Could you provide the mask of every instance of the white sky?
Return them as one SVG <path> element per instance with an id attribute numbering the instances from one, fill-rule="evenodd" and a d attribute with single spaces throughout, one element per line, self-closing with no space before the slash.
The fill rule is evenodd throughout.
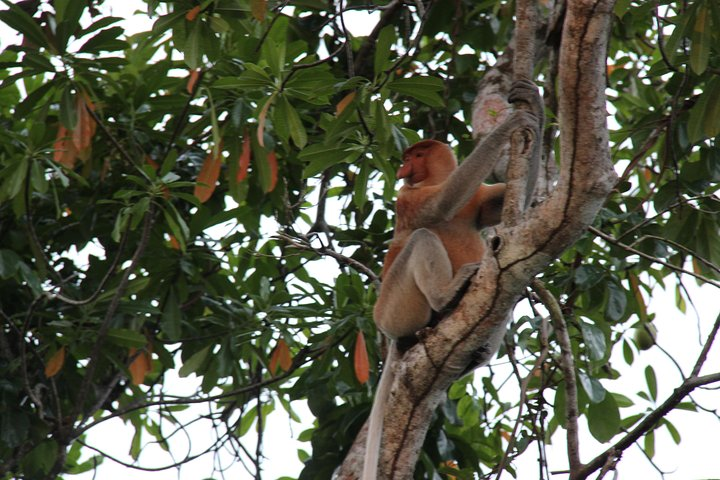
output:
<path id="1" fill-rule="evenodd" d="M 656 461 L 668 480 L 682 480 L 720 477 L 720 459 L 717 448 L 717 437 L 720 432 L 720 421 L 708 414 L 674 411 L 667 417 L 679 430 L 682 436 L 682 445 L 676 446 L 663 426 L 656 433 Z M 720 314 L 720 302 L 715 301 L 719 292 L 709 286 L 698 288 L 693 279 L 685 278 L 686 283 L 697 308 L 697 316 L 689 304 L 687 314 L 680 313 L 674 306 L 674 288 L 667 291 L 656 288 L 647 310 L 658 315 L 654 322 L 658 329 L 658 343 L 670 353 L 686 372 L 690 371 L 715 318 Z M 305 425 L 294 424 L 280 409 L 271 416 L 266 427 L 264 472 L 262 478 L 273 479 L 282 476 L 297 477 L 302 467 L 296 452 L 299 447 L 309 450 L 309 444 L 295 441 L 312 418 L 302 402 L 294 402 L 294 407 L 305 421 Z M 637 401 L 641 412 L 648 406 L 635 393 L 645 389 L 644 369 L 651 364 L 658 375 L 659 404 L 680 384 L 681 379 L 674 365 L 656 348 L 638 355 L 633 366 L 626 366 L 619 345 L 611 359 L 612 366 L 622 373 L 620 380 L 603 382 L 610 391 L 621 393 Z M 183 467 L 179 474 L 174 470 L 153 473 L 127 469 L 107 459 L 94 476 L 90 473 L 75 477 L 82 480 L 131 477 L 136 480 L 181 479 L 193 480 L 208 477 L 213 474 L 212 455 L 207 455 Z M 133 431 L 118 420 L 107 422 L 91 431 L 87 442 L 124 461 L 133 462 L 127 454 Z M 618 466 L 618 479 L 659 478 L 659 474 L 647 460 L 639 448 L 634 447 L 626 451 Z M 564 437 L 564 431 L 559 431 L 547 451 L 550 471 L 567 469 Z M 598 445 L 588 432 L 581 419 L 581 460 L 587 461 L 609 445 Z M 188 433 L 196 452 L 212 443 L 212 434 L 207 425 L 189 427 Z M 537 457 L 529 450 L 515 466 L 518 470 L 518 478 L 537 478 Z M 358 35 L 366 34 L 375 24 L 374 18 L 359 14 L 345 17 L 348 28 Z M 148 447 L 141 456 L 143 466 L 159 466 L 172 462 L 165 452 Z M 128 18 L 139 2 L 133 1 L 106 2 L 114 15 Z M 699 391 L 692 397 L 707 408 L 718 409 L 718 391 Z M 168 376 L 167 380 L 180 393 L 193 393 L 196 382 L 195 378 L 181 379 Z M 720 346 L 712 350 L 703 373 L 713 373 L 720 370 Z M 225 473 L 225 478 L 242 479 L 253 478 L 237 463 Z M 177 460 L 186 453 L 187 441 L 179 437 L 171 447 Z M 190 420 L 208 411 L 205 407 L 197 406 L 180 415 Z M 0 25 L 0 45 L 14 42 L 13 37 L 4 25 Z M 127 23 L 136 31 L 148 28 L 134 20 Z M 226 454 L 223 462 L 225 467 L 232 462 L 232 457 Z M 476 375 L 483 375 L 485 370 L 481 368 Z M 558 475 L 553 478 L 565 479 L 566 475 Z M 493 363 L 503 364 L 503 358 Z M 509 479 L 507 472 L 502 478 Z"/>

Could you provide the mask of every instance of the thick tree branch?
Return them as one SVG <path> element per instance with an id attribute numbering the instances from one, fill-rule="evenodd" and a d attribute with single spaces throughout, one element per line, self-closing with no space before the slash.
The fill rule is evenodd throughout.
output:
<path id="1" fill-rule="evenodd" d="M 536 2 L 531 0 L 517 0 L 516 5 L 516 27 L 515 35 L 516 49 L 513 68 L 514 79 L 532 79 L 534 66 L 535 52 L 535 33 L 537 30 L 537 15 Z"/>

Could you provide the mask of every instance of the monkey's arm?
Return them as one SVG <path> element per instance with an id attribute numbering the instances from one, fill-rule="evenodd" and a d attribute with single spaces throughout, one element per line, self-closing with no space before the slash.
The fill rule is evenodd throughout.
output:
<path id="1" fill-rule="evenodd" d="M 433 206 L 433 212 L 446 220 L 454 218 L 457 213 L 472 197 L 480 186 L 490 174 L 503 148 L 508 144 L 512 132 L 520 128 L 526 128 L 534 130 L 536 134 L 536 138 L 540 138 L 543 120 L 542 102 L 537 88 L 534 83 L 526 80 L 521 80 L 513 83 L 509 98 L 513 102 L 523 102 L 530 106 L 530 110 L 516 109 L 509 118 L 478 144 L 473 151 L 452 174 L 448 179 L 444 188 Z M 533 148 L 529 170 L 528 188 L 535 183 L 539 161 L 540 148 Z M 529 197 L 533 192 L 528 192 Z"/>

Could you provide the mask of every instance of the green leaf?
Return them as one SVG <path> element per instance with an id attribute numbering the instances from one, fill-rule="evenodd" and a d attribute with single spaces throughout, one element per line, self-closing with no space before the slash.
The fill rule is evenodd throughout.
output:
<path id="1" fill-rule="evenodd" d="M 627 305 L 627 299 L 626 292 L 614 282 L 609 282 L 607 285 L 607 290 L 608 296 L 605 313 L 605 316 L 608 320 L 616 322 L 621 320 L 625 313 Z"/>
<path id="2" fill-rule="evenodd" d="M 382 101 L 376 101 L 374 104 L 374 115 L 375 125 L 374 134 L 377 141 L 385 145 L 390 145 L 391 133 L 390 121 Z"/>
<path id="3" fill-rule="evenodd" d="M 391 50 L 391 46 L 396 40 L 395 25 L 388 25 L 382 29 L 378 37 L 375 47 L 374 70 L 374 74 L 376 78 L 388 67 Z"/>
<path id="4" fill-rule="evenodd" d="M 108 16 L 100 18 L 96 21 L 83 30 L 78 34 L 77 33 L 77 38 L 80 38 L 96 31 L 104 28 L 114 23 L 125 20 L 123 18 L 119 17 Z"/>
<path id="5" fill-rule="evenodd" d="M 297 112 L 293 106 L 285 99 L 286 104 L 286 111 L 288 124 L 290 131 L 290 136 L 292 137 L 293 141 L 298 148 L 303 149 L 307 143 L 307 133 Z"/>
<path id="6" fill-rule="evenodd" d="M 590 355 L 591 360 L 599 360 L 603 359 L 606 353 L 606 345 L 605 336 L 601 329 L 594 325 L 583 322 L 581 322 L 581 329 L 584 340 Z"/>
<path id="7" fill-rule="evenodd" d="M 12 163 L 0 172 L 0 180 L 3 180 L 0 192 L 0 201 L 7 199 L 12 199 L 18 196 L 23 189 L 28 171 L 28 161 L 27 157 L 24 157 L 20 160 Z"/>
<path id="8" fill-rule="evenodd" d="M 631 347 L 629 342 L 627 340 L 623 340 L 623 357 L 625 361 L 628 365 L 632 365 L 632 364 L 634 360 L 634 353 Z"/>
<path id="9" fill-rule="evenodd" d="M 647 366 L 645 370 L 645 376 L 648 388 L 648 392 L 653 401 L 657 401 L 657 379 L 654 370 L 651 366 Z"/>
<path id="10" fill-rule="evenodd" d="M 436 93 L 444 89 L 444 84 L 441 78 L 426 76 L 416 76 L 414 77 L 406 78 L 394 80 L 388 84 L 388 88 L 395 92 L 413 97 L 422 102 L 430 106 L 436 107 L 440 107 L 444 106 L 443 99 Z"/>
<path id="11" fill-rule="evenodd" d="M 40 47 L 48 48 L 49 45 L 43 31 L 36 21 L 21 8 L 16 4 L 7 0 L 1 0 L 10 8 L 0 11 L 0 21 L 1 21 L 22 34 L 26 36 L 28 40 Z"/>
<path id="12" fill-rule="evenodd" d="M 136 425 L 135 432 L 131 441 L 131 445 L 129 451 L 130 456 L 135 460 L 139 457 L 142 447 L 142 436 L 143 430 L 141 426 Z"/>
<path id="13" fill-rule="evenodd" d="M 325 63 L 321 65 L 296 71 L 286 83 L 283 93 L 295 98 L 298 98 L 314 105 L 325 105 L 329 103 L 329 96 L 335 93 L 335 86 L 338 80 L 330 73 L 329 68 Z"/>
<path id="14" fill-rule="evenodd" d="M 172 170 L 174 168 L 178 158 L 178 154 L 176 150 L 171 150 L 165 158 L 158 173 L 164 183 L 171 183 L 171 181 L 165 178 Z"/>
<path id="15" fill-rule="evenodd" d="M 705 95 L 713 99 L 705 108 L 703 119 L 703 132 L 706 137 L 712 138 L 720 134 L 720 101 L 717 100 L 720 98 L 720 79 L 715 75 L 710 81 L 703 95 Z"/>
<path id="16" fill-rule="evenodd" d="M 246 414 L 242 416 L 239 427 L 236 430 L 236 436 L 240 437 L 244 436 L 250 429 L 254 423 L 257 416 L 257 409 L 254 408 L 249 410 Z"/>
<path id="17" fill-rule="evenodd" d="M 29 68 L 34 69 L 41 72 L 54 72 L 55 68 L 45 55 L 33 52 L 26 52 L 23 59 L 23 65 Z"/>
<path id="18" fill-rule="evenodd" d="M 107 340 L 119 346 L 139 348 L 144 347 L 147 343 L 147 339 L 142 333 L 128 329 L 109 329 L 107 336 Z"/>
<path id="19" fill-rule="evenodd" d="M 644 451 L 651 460 L 654 456 L 655 452 L 655 447 L 654 430 L 652 430 L 646 434 L 644 438 Z"/>
<path id="20" fill-rule="evenodd" d="M 71 85 L 67 85 L 63 90 L 60 103 L 60 119 L 63 125 L 69 130 L 74 130 L 76 126 L 78 117 L 76 109 L 75 95 Z"/>
<path id="21" fill-rule="evenodd" d="M 473 397 L 469 395 L 465 395 L 458 401 L 457 408 L 457 416 L 467 425 L 473 424 L 480 417 L 481 413 L 478 405 Z"/>
<path id="22" fill-rule="evenodd" d="M 589 376 L 583 371 L 579 370 L 578 373 L 578 378 L 585 392 L 587 393 L 588 397 L 592 403 L 599 403 L 603 401 L 606 396 L 606 390 L 598 380 Z"/>
<path id="23" fill-rule="evenodd" d="M 214 32 L 219 33 L 225 33 L 229 32 L 232 28 L 228 22 L 222 18 L 217 16 L 211 16 L 209 19 L 210 27 Z"/>
<path id="24" fill-rule="evenodd" d="M 360 210 L 368 199 L 367 195 L 368 183 L 371 167 L 365 162 L 361 162 L 360 169 L 355 178 L 355 182 L 353 194 L 353 202 Z"/>
<path id="25" fill-rule="evenodd" d="M 316 175 L 328 168 L 339 163 L 348 162 L 354 158 L 354 154 L 350 154 L 341 146 L 318 144 L 314 144 L 306 148 L 299 154 L 299 158 L 308 163 L 303 172 L 303 178 L 308 178 Z"/>
<path id="26" fill-rule="evenodd" d="M 197 21 L 192 23 L 185 42 L 183 50 L 185 62 L 189 69 L 193 70 L 200 67 L 203 53 L 202 50 L 202 41 L 201 22 Z"/>
<path id="27" fill-rule="evenodd" d="M 184 21 L 184 17 L 186 12 L 179 9 L 179 10 L 174 12 L 167 15 L 160 16 L 154 24 L 153 23 L 152 32 L 154 36 L 159 36 L 168 29 L 172 28 L 174 24 Z"/>
<path id="28" fill-rule="evenodd" d="M 123 41 L 117 40 L 118 36 L 124 33 L 123 27 L 116 26 L 101 31 L 94 36 L 90 38 L 80 47 L 79 51 L 86 53 L 99 53 L 102 51 L 114 51 L 121 50 L 127 47 L 127 43 Z"/>
<path id="29" fill-rule="evenodd" d="M 613 396 L 619 408 L 626 408 L 634 406 L 634 402 L 629 398 L 624 395 L 617 393 L 612 393 Z"/>
<path id="30" fill-rule="evenodd" d="M 139 199 L 140 200 L 130 208 L 131 222 L 130 226 L 131 230 L 135 230 L 136 228 L 143 219 L 150 206 L 150 198 L 146 196 Z"/>
<path id="31" fill-rule="evenodd" d="M 19 117 L 25 117 L 35 108 L 36 104 L 46 96 L 48 92 L 53 91 L 57 88 L 57 84 L 53 82 L 46 82 L 28 94 L 24 100 L 15 107 L 15 114 Z"/>
<path id="32" fill-rule="evenodd" d="M 287 111 L 289 106 L 289 104 L 284 96 L 280 96 L 274 106 L 272 113 L 273 124 L 275 132 L 283 142 L 288 142 L 290 134 L 290 130 Z"/>
<path id="33" fill-rule="evenodd" d="M 610 441 L 620 430 L 620 418 L 619 409 L 614 397 L 612 394 L 608 394 L 600 403 L 590 403 L 586 412 L 589 430 L 595 439 L 602 443 Z"/>
<path id="34" fill-rule="evenodd" d="M 285 46 L 286 42 L 277 42 L 266 38 L 266 41 L 262 43 L 261 54 L 261 58 L 266 61 L 271 71 L 276 77 L 280 77 L 283 70 L 285 59 Z"/>
<path id="35" fill-rule="evenodd" d="M 6 249 L 0 249 L 0 279 L 7 279 L 13 277 L 17 271 L 21 262 L 20 258 L 14 251 Z"/>
<path id="36" fill-rule="evenodd" d="M 250 90 L 266 88 L 274 85 L 272 78 L 260 67 L 253 64 L 249 63 L 245 64 L 246 70 L 235 78 L 224 77 L 213 83 L 213 87 L 219 88 L 236 89 L 248 89 Z"/>
<path id="37" fill-rule="evenodd" d="M 208 346 L 192 355 L 187 361 L 183 362 L 183 364 L 179 371 L 179 376 L 184 378 L 188 376 L 193 373 L 196 373 L 203 363 L 207 357 L 210 352 L 210 346 Z"/>
<path id="38" fill-rule="evenodd" d="M 189 235 L 189 229 L 184 221 L 170 203 L 168 205 L 171 211 L 167 209 L 163 208 L 162 211 L 171 233 L 176 239 L 179 242 L 182 252 L 186 252 L 186 241 Z"/>
<path id="39" fill-rule="evenodd" d="M 162 315 L 161 324 L 162 331 L 166 334 L 169 340 L 176 340 L 180 338 L 182 333 L 182 312 L 180 308 L 180 303 L 174 287 L 169 290 Z"/>
<path id="40" fill-rule="evenodd" d="M 667 419 L 663 419 L 663 424 L 665 425 L 674 441 L 676 445 L 680 445 L 681 441 L 681 436 L 679 432 L 675 426 L 669 421 Z"/>
<path id="41" fill-rule="evenodd" d="M 9 409 L 0 414 L 0 442 L 9 448 L 13 448 L 22 444 L 27 437 L 29 431 L 30 423 L 27 415 Z"/>
<path id="42" fill-rule="evenodd" d="M 699 75 L 705 72 L 709 63 L 710 49 L 712 44 L 711 23 L 711 16 L 709 11 L 704 5 L 700 5 L 696 14 L 691 40 L 690 65 L 694 72 Z"/>
<path id="43" fill-rule="evenodd" d="M 680 312 L 685 313 L 687 309 L 687 305 L 680 285 L 675 286 L 675 299 L 676 307 Z"/>
<path id="44" fill-rule="evenodd" d="M 53 440 L 45 440 L 39 444 L 22 459 L 23 470 L 29 474 L 28 477 L 42 476 L 49 473 L 56 460 L 58 452 L 58 444 Z"/>
<path id="45" fill-rule="evenodd" d="M 58 24 L 56 31 L 56 36 L 59 48 L 65 53 L 69 38 L 74 35 L 80 26 L 80 19 L 85 10 L 87 3 L 73 0 L 56 0 L 54 4 L 56 12 L 56 20 Z"/>

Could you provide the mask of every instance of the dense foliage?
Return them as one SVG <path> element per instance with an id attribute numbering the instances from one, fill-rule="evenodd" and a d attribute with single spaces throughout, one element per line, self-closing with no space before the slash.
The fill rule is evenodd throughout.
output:
<path id="1" fill-rule="evenodd" d="M 121 416 L 138 432 L 129 451 L 137 458 L 144 434 L 162 444 L 175 427 L 174 413 L 191 403 L 207 402 L 219 440 L 241 448 L 248 437 L 261 433 L 266 415 L 306 398 L 317 423 L 301 437 L 312 441 L 300 478 L 329 478 L 367 417 L 377 370 L 366 368 L 381 357 L 371 316 L 376 279 L 391 232 L 396 169 L 402 149 L 422 137 L 452 141 L 460 158 L 472 149 L 469 120 L 477 83 L 513 36 L 512 3 L 495 1 L 417 2 L 267 2 L 258 0 L 146 1 L 151 29 L 128 35 L 120 18 L 104 15 L 108 1 L 6 1 L 0 21 L 21 34 L 0 56 L 0 478 L 42 478 L 94 468 L 78 441 L 105 418 Z M 628 364 L 654 343 L 653 314 L 645 307 L 653 286 L 674 274 L 679 306 L 688 300 L 680 272 L 720 287 L 719 190 L 720 177 L 720 6 L 713 0 L 692 2 L 619 0 L 609 54 L 608 79 L 614 161 L 622 178 L 594 227 L 542 275 L 567 315 L 581 383 L 579 407 L 595 439 L 606 443 L 641 420 L 644 415 L 622 415 L 628 394 L 607 391 L 600 381 L 618 376 L 607 361 L 613 348 L 622 348 Z M 514 321 L 501 356 L 510 354 L 518 380 L 528 375 L 526 400 L 497 393 L 505 378 L 483 369 L 476 384 L 470 375 L 457 382 L 431 428 L 417 477 L 439 469 L 463 478 L 487 474 L 500 465 L 510 433 L 517 439 L 509 458 L 563 430 L 565 400 L 554 354 L 532 367 L 543 350 L 538 316 Z M 191 397 L 174 398 L 166 373 L 201 376 L 201 388 Z M 353 36 L 351 20 L 358 11 L 377 11 L 361 21 L 380 22 L 369 36 Z M 538 63 L 539 84 L 552 91 L 549 59 Z M 655 400 L 655 371 L 646 371 L 648 406 Z M 527 408 L 516 431 L 512 430 L 521 400 Z M 643 447 L 653 457 L 652 428 Z M 337 275 L 326 274 L 329 265 L 340 265 Z M 558 115 L 549 101 L 548 119 Z"/>

